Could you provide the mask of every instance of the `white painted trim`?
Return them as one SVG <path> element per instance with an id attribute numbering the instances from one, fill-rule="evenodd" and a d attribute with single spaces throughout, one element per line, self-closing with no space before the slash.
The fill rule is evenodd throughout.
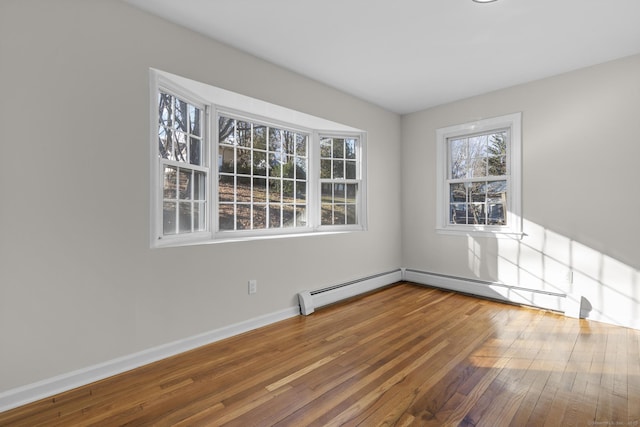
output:
<path id="1" fill-rule="evenodd" d="M 519 304 L 557 311 L 565 311 L 565 305 L 566 295 L 538 290 L 512 286 L 502 283 L 481 281 L 426 272 L 410 269 L 405 269 L 405 280 L 411 282 L 479 296 Z"/>
<path id="2" fill-rule="evenodd" d="M 149 68 L 150 102 L 150 244 L 150 248 L 175 247 L 285 237 L 300 235 L 313 235 L 326 232 L 358 232 L 367 230 L 366 131 L 293 110 L 173 74 Z M 220 113 L 235 118 L 309 134 L 307 193 L 308 227 L 223 231 L 218 231 L 218 201 L 216 184 L 219 173 L 217 166 L 218 143 L 217 138 L 217 118 Z M 207 119 L 202 141 L 208 166 L 200 166 L 175 164 L 179 167 L 202 170 L 207 173 L 207 226 L 205 231 L 170 235 L 163 235 L 162 204 L 162 163 L 168 162 L 158 158 L 158 90 L 165 91 L 203 109 Z M 359 186 L 357 204 L 358 224 L 351 225 L 321 226 L 320 221 L 319 138 L 320 134 L 338 137 L 354 136 L 358 138 L 358 162 L 360 174 L 356 181 Z"/>
<path id="3" fill-rule="evenodd" d="M 436 179 L 437 183 L 436 194 L 436 233 L 443 234 L 470 235 L 499 237 L 522 238 L 523 221 L 522 216 L 522 184 L 521 180 L 522 170 L 522 112 L 510 114 L 442 128 L 436 129 Z M 448 169 L 449 164 L 447 142 L 448 138 L 463 136 L 495 130 L 503 128 L 509 130 L 510 136 L 509 149 L 507 153 L 508 172 L 506 178 L 509 191 L 507 203 L 507 226 L 469 225 L 455 225 L 449 224 L 449 196 L 445 188 L 448 178 Z"/>
<path id="4" fill-rule="evenodd" d="M 300 315 L 299 307 L 295 306 L 227 326 L 197 335 L 148 349 L 101 363 L 13 389 L 0 393 L 0 412 L 4 411 L 45 398 L 119 374 L 153 362 L 157 361 L 236 335 L 268 325 L 282 320 Z"/>

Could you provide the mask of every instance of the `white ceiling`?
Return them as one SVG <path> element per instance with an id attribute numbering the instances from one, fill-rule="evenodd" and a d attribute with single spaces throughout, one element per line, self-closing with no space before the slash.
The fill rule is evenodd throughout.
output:
<path id="1" fill-rule="evenodd" d="M 480 4 L 465 0 L 124 0 L 131 4 L 256 56 L 324 83 L 398 113 L 407 113 L 494 90 L 588 66 L 640 52 L 640 0 L 499 0 L 493 3 Z"/>

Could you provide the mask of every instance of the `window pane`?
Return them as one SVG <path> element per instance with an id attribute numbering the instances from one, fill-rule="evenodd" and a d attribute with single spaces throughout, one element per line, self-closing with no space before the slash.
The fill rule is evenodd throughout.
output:
<path id="1" fill-rule="evenodd" d="M 187 126 L 188 122 L 187 103 L 177 98 L 173 98 L 175 99 L 174 110 L 174 128 L 179 130 L 183 132 L 187 132 L 188 128 Z"/>
<path id="2" fill-rule="evenodd" d="M 349 139 L 345 139 L 345 157 L 348 159 L 356 159 L 356 139 L 352 138 L 347 138 Z"/>
<path id="3" fill-rule="evenodd" d="M 234 148 L 229 146 L 224 146 L 220 145 L 219 148 L 219 171 L 222 172 L 234 173 Z"/>
<path id="4" fill-rule="evenodd" d="M 346 224 L 346 209 L 345 205 L 339 204 L 341 205 L 334 205 L 333 220 L 333 224 L 336 225 L 342 225 Z"/>
<path id="5" fill-rule="evenodd" d="M 466 202 L 466 188 L 464 183 L 456 183 L 454 184 L 450 184 L 450 202 Z"/>
<path id="6" fill-rule="evenodd" d="M 194 231 L 201 231 L 206 230 L 206 219 L 205 202 L 199 202 L 194 204 L 194 210 L 193 214 L 194 218 L 193 222 L 194 226 Z"/>
<path id="7" fill-rule="evenodd" d="M 176 234 L 176 202 L 163 202 L 163 234 L 167 235 Z"/>
<path id="8" fill-rule="evenodd" d="M 295 175 L 295 168 L 294 157 L 292 156 L 286 156 L 285 161 L 286 162 L 282 165 L 283 169 L 283 175 L 281 175 L 285 178 L 289 178 L 293 179 Z"/>
<path id="9" fill-rule="evenodd" d="M 201 122 L 202 117 L 201 110 L 193 105 L 189 105 L 189 111 L 190 127 L 189 132 L 193 135 L 198 136 L 202 136 L 201 127 L 202 127 Z"/>
<path id="10" fill-rule="evenodd" d="M 236 179 L 237 184 L 236 191 L 236 202 L 246 202 L 251 203 L 251 178 L 249 177 L 238 176 Z"/>
<path id="11" fill-rule="evenodd" d="M 172 139 L 171 130 L 163 126 L 159 127 L 159 154 L 161 158 L 168 159 L 173 157 Z"/>
<path id="12" fill-rule="evenodd" d="M 335 138 L 334 140 L 333 138 L 333 146 L 332 157 L 338 159 L 343 159 L 344 157 L 344 139 L 339 138 Z"/>
<path id="13" fill-rule="evenodd" d="M 266 176 L 267 167 L 266 156 L 266 152 L 254 151 L 253 154 L 253 174 L 255 175 Z"/>
<path id="14" fill-rule="evenodd" d="M 487 203 L 488 223 L 490 225 L 507 225 L 505 214 L 506 209 L 504 205 L 500 203 L 495 204 L 491 203 Z"/>
<path id="15" fill-rule="evenodd" d="M 506 191 L 507 183 L 505 179 L 500 181 L 492 181 L 487 184 L 487 192 L 489 198 L 495 198 L 506 199 Z"/>
<path id="16" fill-rule="evenodd" d="M 232 204 L 219 204 L 219 230 L 224 231 L 234 230 L 234 210 Z"/>
<path id="17" fill-rule="evenodd" d="M 296 226 L 300 226 L 303 227 L 307 225 L 307 221 L 306 206 L 302 205 L 304 206 L 297 206 L 296 209 Z"/>
<path id="18" fill-rule="evenodd" d="M 172 96 L 168 94 L 160 92 L 159 94 L 158 103 L 159 124 L 170 127 L 172 126 L 171 120 L 171 116 L 173 101 Z"/>
<path id="19" fill-rule="evenodd" d="M 485 195 L 486 187 L 486 181 L 481 183 L 474 183 L 470 185 L 469 192 L 470 201 L 475 202 L 480 202 L 484 203 L 486 199 L 486 193 Z"/>
<path id="20" fill-rule="evenodd" d="M 267 227 L 266 205 L 255 205 L 254 203 L 253 210 L 253 229 L 263 229 Z"/>
<path id="21" fill-rule="evenodd" d="M 466 224 L 466 220 L 467 212 L 466 207 L 467 205 L 463 203 L 457 203 L 451 204 L 450 215 L 450 224 Z"/>
<path id="22" fill-rule="evenodd" d="M 449 141 L 451 159 L 462 159 L 467 158 L 467 151 L 468 141 L 465 137 L 461 139 L 454 139 Z"/>
<path id="23" fill-rule="evenodd" d="M 296 163 L 296 171 L 295 175 L 296 179 L 305 179 L 306 181 L 307 175 L 307 162 L 306 158 L 302 158 L 298 157 L 295 161 Z"/>
<path id="24" fill-rule="evenodd" d="M 206 200 L 206 173 L 198 171 L 194 171 L 194 179 L 193 177 L 194 191 L 193 196 L 195 200 Z"/>
<path id="25" fill-rule="evenodd" d="M 283 180 L 282 183 L 283 197 L 283 201 L 288 203 L 292 203 L 294 200 L 294 190 L 295 182 L 292 180 Z"/>
<path id="26" fill-rule="evenodd" d="M 336 183 L 335 185 L 334 183 L 334 202 L 344 203 L 346 199 L 346 185 L 341 183 L 340 184 Z"/>
<path id="27" fill-rule="evenodd" d="M 468 209 L 469 214 L 468 223 L 471 224 L 486 224 L 485 213 L 485 203 L 472 203 L 474 204 L 469 204 Z"/>
<path id="28" fill-rule="evenodd" d="M 274 128 L 269 128 L 269 151 L 273 152 L 282 153 L 281 136 L 281 130 Z"/>
<path id="29" fill-rule="evenodd" d="M 238 148 L 236 151 L 236 173 L 239 174 L 247 174 L 247 175 L 251 174 L 251 167 L 252 163 L 251 156 L 251 150 Z"/>
<path id="30" fill-rule="evenodd" d="M 462 179 L 468 177 L 468 161 L 465 159 L 460 159 L 455 161 L 452 165 L 451 170 L 451 179 Z"/>
<path id="31" fill-rule="evenodd" d="M 219 202 L 230 202 L 234 201 L 234 196 L 235 192 L 234 185 L 235 180 L 233 176 L 225 175 L 221 175 L 219 178 Z"/>
<path id="32" fill-rule="evenodd" d="M 179 233 L 192 232 L 192 206 L 191 202 L 179 202 Z"/>
<path id="33" fill-rule="evenodd" d="M 345 177 L 344 172 L 344 161 L 340 160 L 334 160 L 333 163 L 333 178 L 336 179 L 342 179 Z"/>
<path id="34" fill-rule="evenodd" d="M 282 220 L 283 226 L 284 228 L 288 228 L 295 227 L 295 210 L 294 206 L 289 204 L 285 204 L 282 208 Z"/>
<path id="35" fill-rule="evenodd" d="M 356 162 L 354 161 L 347 161 L 345 162 L 346 166 L 346 179 L 356 179 Z"/>
<path id="36" fill-rule="evenodd" d="M 266 202 L 267 200 L 266 185 L 267 187 L 267 180 L 263 178 L 253 178 L 253 192 L 254 202 Z"/>
<path id="37" fill-rule="evenodd" d="M 187 137 L 185 133 L 178 131 L 173 131 L 173 144 L 175 151 L 175 160 L 183 162 L 187 162 L 188 158 Z"/>
<path id="38" fill-rule="evenodd" d="M 346 202 L 351 204 L 355 204 L 356 200 L 358 184 L 347 184 L 346 187 Z"/>
<path id="39" fill-rule="evenodd" d="M 506 132 L 492 133 L 488 138 L 488 159 L 489 175 L 494 176 L 502 176 L 507 174 L 506 167 Z"/>
<path id="40" fill-rule="evenodd" d="M 269 227 L 272 228 L 280 228 L 281 226 L 281 208 L 279 204 L 270 204 L 269 207 Z"/>
<path id="41" fill-rule="evenodd" d="M 470 178 L 481 177 L 485 177 L 487 174 L 487 158 L 475 158 L 470 160 L 469 166 L 468 177 Z"/>
<path id="42" fill-rule="evenodd" d="M 251 209 L 250 205 L 246 204 L 237 204 L 236 219 L 236 229 L 240 230 L 251 229 Z"/>
<path id="43" fill-rule="evenodd" d="M 219 141 L 220 144 L 226 144 L 233 145 L 235 140 L 235 120 L 233 119 L 220 116 L 218 121 Z"/>
<path id="44" fill-rule="evenodd" d="M 329 204 L 324 204 L 324 202 L 321 206 L 321 225 L 330 225 L 334 222 L 332 221 L 333 215 L 333 205 Z"/>
<path id="45" fill-rule="evenodd" d="M 347 224 L 357 224 L 357 216 L 356 205 L 347 205 Z"/>
<path id="46" fill-rule="evenodd" d="M 296 181 L 295 184 L 295 193 L 296 203 L 306 203 L 306 182 L 304 181 Z"/>
<path id="47" fill-rule="evenodd" d="M 322 183 L 321 186 L 321 199 L 323 203 L 333 203 L 333 196 L 332 185 L 329 183 Z"/>
<path id="48" fill-rule="evenodd" d="M 251 141 L 251 124 L 244 121 L 238 120 L 236 124 L 237 140 L 237 144 L 240 146 L 250 148 L 252 144 Z"/>
<path id="49" fill-rule="evenodd" d="M 275 177 L 279 177 L 281 176 L 282 168 L 280 162 L 280 155 L 273 154 L 269 154 L 269 176 Z"/>
<path id="50" fill-rule="evenodd" d="M 503 176 L 507 175 L 506 164 L 506 156 L 492 156 L 494 157 L 489 157 L 488 162 L 488 175 L 493 176 Z"/>
<path id="51" fill-rule="evenodd" d="M 256 149 L 266 150 L 266 135 L 267 129 L 265 126 L 255 125 L 254 124 L 253 147 Z"/>
<path id="52" fill-rule="evenodd" d="M 477 136 L 468 138 L 468 157 L 473 158 L 486 157 L 487 153 L 487 135 L 481 135 Z"/>
<path id="53" fill-rule="evenodd" d="M 296 154 L 299 156 L 305 157 L 306 156 L 307 148 L 307 141 L 308 139 L 306 135 L 298 134 L 296 134 Z"/>
<path id="54" fill-rule="evenodd" d="M 328 158 L 332 157 L 331 156 L 332 144 L 332 139 L 330 138 L 322 138 L 320 142 L 320 153 L 321 157 Z"/>
<path id="55" fill-rule="evenodd" d="M 202 165 L 201 160 L 202 162 L 202 142 L 200 138 L 190 137 L 189 142 L 190 140 L 189 152 L 190 156 L 189 161 L 191 164 L 198 165 Z"/>
<path id="56" fill-rule="evenodd" d="M 321 160 L 321 171 L 320 178 L 323 179 L 330 179 L 332 175 L 332 161 L 330 160 Z"/>
<path id="57" fill-rule="evenodd" d="M 179 195 L 179 199 L 191 199 L 191 179 L 192 171 L 183 169 L 179 169 L 178 181 Z"/>
<path id="58" fill-rule="evenodd" d="M 450 150 L 450 161 L 451 169 L 450 171 L 452 179 L 458 179 L 467 177 L 467 139 L 457 139 L 455 140 L 451 140 L 449 144 Z"/>
<path id="59" fill-rule="evenodd" d="M 487 184 L 487 209 L 488 223 L 491 225 L 506 225 L 506 195 L 507 181 L 494 181 Z"/>
<path id="60" fill-rule="evenodd" d="M 281 192 L 282 184 L 281 180 L 275 179 L 277 180 L 270 179 L 269 182 L 269 201 L 274 202 L 280 202 L 281 200 Z"/>
<path id="61" fill-rule="evenodd" d="M 173 199 L 177 198 L 177 168 L 173 167 L 165 167 L 164 170 L 163 198 L 167 199 Z"/>
<path id="62" fill-rule="evenodd" d="M 282 131 L 283 139 L 283 152 L 288 155 L 294 155 L 296 148 L 296 142 L 295 133 L 290 131 Z"/>

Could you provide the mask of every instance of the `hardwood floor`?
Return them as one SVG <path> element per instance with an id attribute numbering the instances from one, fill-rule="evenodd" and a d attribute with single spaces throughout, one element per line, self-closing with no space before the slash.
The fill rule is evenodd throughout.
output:
<path id="1" fill-rule="evenodd" d="M 329 425 L 364 426 L 640 426 L 640 331 L 593 322 L 566 318 L 558 314 L 488 301 L 404 283 L 317 311 L 310 316 L 289 319 L 44 400 L 0 414 L 1 426 L 114 425 L 136 425 L 325 426 Z"/>

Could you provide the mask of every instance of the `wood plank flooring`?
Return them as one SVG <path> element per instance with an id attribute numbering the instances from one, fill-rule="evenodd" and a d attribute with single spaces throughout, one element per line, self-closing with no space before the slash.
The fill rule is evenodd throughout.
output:
<path id="1" fill-rule="evenodd" d="M 569 319 L 555 313 L 513 306 L 405 283 L 401 284 L 317 311 L 310 316 L 293 318 L 249 332 L 71 391 L 0 414 L 0 426 L 136 425 L 171 426 L 382 426 L 640 426 L 640 331 L 583 320 Z"/>

